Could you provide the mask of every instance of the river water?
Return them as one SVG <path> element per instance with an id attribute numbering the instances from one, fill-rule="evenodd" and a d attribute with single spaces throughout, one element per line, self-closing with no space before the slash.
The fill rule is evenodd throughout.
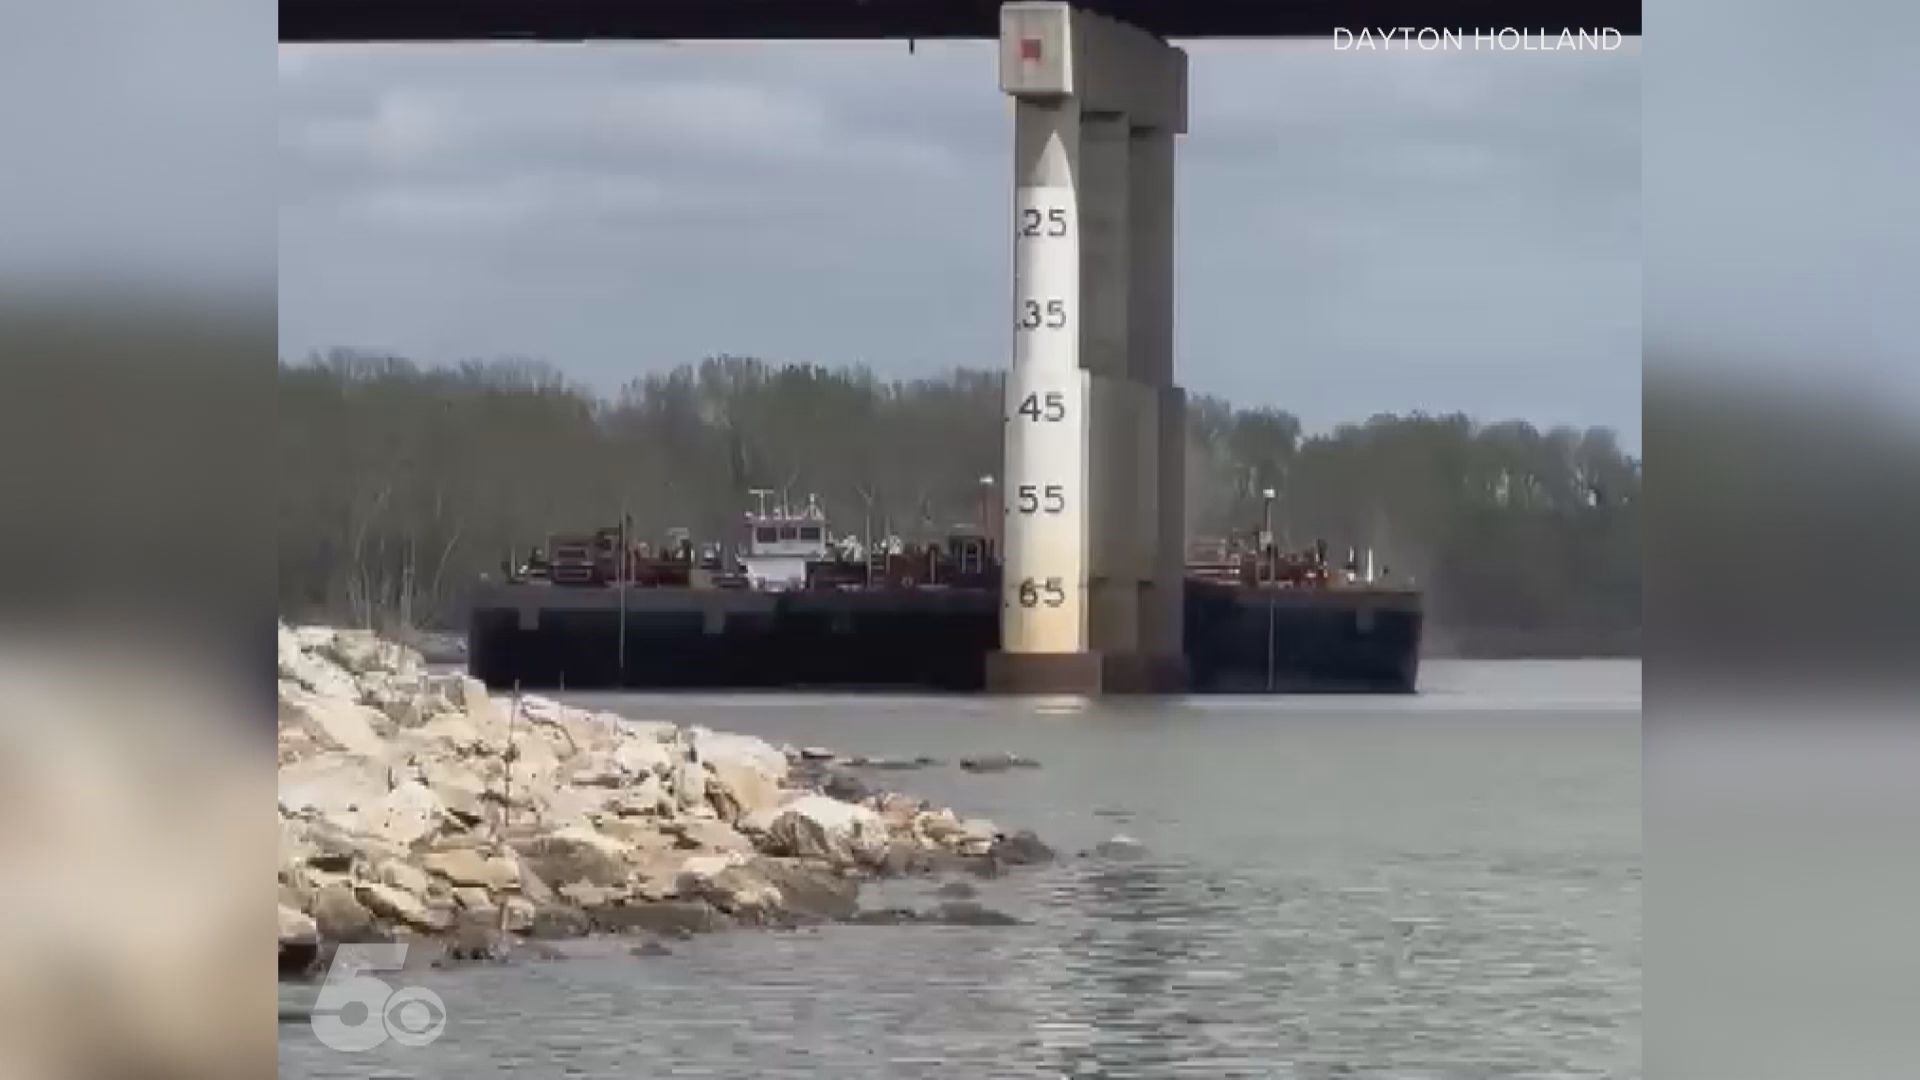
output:
<path id="1" fill-rule="evenodd" d="M 1064 854 L 1059 864 L 979 884 L 981 901 L 1029 921 L 1017 927 L 839 926 L 790 933 L 739 932 L 674 943 L 672 956 L 635 957 L 617 943 L 586 944 L 567 962 L 404 974 L 442 996 L 448 1024 L 433 1044 L 344 1054 L 323 1048 L 303 1023 L 281 1026 L 282 1077 L 569 1077 L 1245 1077 L 1428 1080 L 1640 1076 L 1640 668 L 1637 662 L 1429 662 L 1417 697 L 1231 698 L 1083 703 L 951 697 L 569 695 L 576 703 L 861 753 L 946 758 L 1004 749 L 1040 760 L 1043 768 L 975 776 L 949 766 L 872 778 L 1013 828 L 1031 827 Z M 911 880 L 868 890 L 862 900 L 931 905 L 936 882 Z M 1120 833 L 1140 841 L 1146 856 L 1131 860 L 1077 855 Z"/>

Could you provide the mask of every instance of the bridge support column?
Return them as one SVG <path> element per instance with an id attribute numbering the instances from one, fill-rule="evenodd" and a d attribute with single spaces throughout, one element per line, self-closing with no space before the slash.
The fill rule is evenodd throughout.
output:
<path id="1" fill-rule="evenodd" d="M 1186 128 L 1186 54 L 1144 31 L 1061 3 L 1006 3 L 1001 10 L 1001 88 L 1015 100 L 1013 354 L 1005 401 L 1004 564 L 1001 651 L 988 658 L 989 689 L 1014 692 L 1162 691 L 1184 686 L 1181 629 L 1184 529 L 1184 396 L 1172 379 L 1174 138 Z"/>

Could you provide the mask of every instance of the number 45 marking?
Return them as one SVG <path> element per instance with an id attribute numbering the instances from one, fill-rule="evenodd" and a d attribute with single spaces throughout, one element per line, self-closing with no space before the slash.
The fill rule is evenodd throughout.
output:
<path id="1" fill-rule="evenodd" d="M 1039 393 L 1029 393 L 1017 408 L 1017 413 L 1027 417 L 1036 422 L 1057 422 L 1065 419 L 1066 411 L 1064 393 L 1056 391 L 1045 392 L 1044 401 Z"/>

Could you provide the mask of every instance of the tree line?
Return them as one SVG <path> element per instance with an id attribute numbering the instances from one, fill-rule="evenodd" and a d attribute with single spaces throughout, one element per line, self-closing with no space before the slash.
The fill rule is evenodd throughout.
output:
<path id="1" fill-rule="evenodd" d="M 634 379 L 608 399 L 542 363 L 513 360 L 431 367 L 390 356 L 339 350 L 279 365 L 279 601 L 283 615 L 381 626 L 460 627 L 471 585 L 555 532 L 586 531 L 630 517 L 637 538 L 659 538 L 679 526 L 701 539 L 732 540 L 753 489 L 771 489 L 796 506 L 816 495 L 838 531 L 888 533 L 919 542 L 981 519 L 984 478 L 1001 471 L 1001 373 L 963 369 L 930 379 L 883 380 L 864 367 L 828 368 L 723 356 Z M 1187 473 L 1189 536 L 1202 539 L 1257 530 L 1271 488 L 1275 531 L 1293 549 L 1324 539 L 1336 554 L 1372 547 L 1378 564 L 1426 589 L 1432 642 L 1442 652 L 1545 654 L 1637 651 L 1640 621 L 1640 462 L 1620 449 L 1611 430 L 1538 429 L 1522 421 L 1482 424 L 1464 416 L 1384 415 L 1310 435 L 1290 413 L 1195 395 L 1189 402 Z"/>

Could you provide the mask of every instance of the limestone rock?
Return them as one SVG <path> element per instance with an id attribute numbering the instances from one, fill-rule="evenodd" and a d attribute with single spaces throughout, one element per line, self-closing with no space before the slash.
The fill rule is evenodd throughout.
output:
<path id="1" fill-rule="evenodd" d="M 424 897 L 429 891 L 431 880 L 427 872 L 406 862 L 395 859 L 390 859 L 381 863 L 378 872 L 378 881 L 416 896 Z"/>
<path id="2" fill-rule="evenodd" d="M 670 815 L 676 806 L 673 800 L 667 793 L 665 786 L 657 775 L 648 774 L 608 796 L 603 803 L 605 809 L 617 815 L 631 817 L 636 816 L 659 817 Z"/>
<path id="3" fill-rule="evenodd" d="M 469 675 L 462 674 L 449 677 L 444 692 L 453 707 L 463 712 L 473 712 L 477 706 L 489 702 L 489 693 L 483 681 Z"/>
<path id="4" fill-rule="evenodd" d="M 706 900 L 718 910 L 744 923 L 759 924 L 773 920 L 784 912 L 784 898 L 780 889 L 745 865 L 734 864 L 711 874 L 699 874 L 690 871 L 683 875 L 679 893 L 684 897 Z"/>
<path id="5" fill-rule="evenodd" d="M 706 878 L 714 876 L 725 870 L 742 865 L 747 861 L 745 856 L 737 853 L 705 853 L 682 855 L 680 864 L 682 876 L 697 878 Z"/>
<path id="6" fill-rule="evenodd" d="M 867 804 L 878 813 L 891 831 L 908 831 L 912 829 L 915 818 L 927 807 L 923 801 L 901 794 L 889 792 L 871 796 L 866 800 Z"/>
<path id="7" fill-rule="evenodd" d="M 520 867 L 520 879 L 518 885 L 518 894 L 536 906 L 555 902 L 556 895 L 551 886 L 523 861 Z"/>
<path id="8" fill-rule="evenodd" d="M 334 821 L 357 815 L 362 807 L 371 805 L 388 793 L 387 772 L 362 760 L 340 756 L 330 756 L 304 761 L 280 768 L 278 778 L 278 802 L 283 813 L 294 814 L 310 811 Z"/>
<path id="9" fill-rule="evenodd" d="M 766 741 L 749 735 L 713 731 L 703 727 L 691 728 L 692 743 L 697 760 L 710 765 L 717 763 L 732 763 L 752 766 L 776 781 L 785 779 L 790 766 L 785 755 Z"/>
<path id="10" fill-rule="evenodd" d="M 460 755 L 486 752 L 491 749 L 486 738 L 469 717 L 460 713 L 447 713 L 436 716 L 401 736 L 410 745 Z"/>
<path id="11" fill-rule="evenodd" d="M 504 904 L 507 930 L 516 933 L 527 933 L 533 925 L 538 908 L 534 901 L 522 896 L 510 896 L 505 899 Z"/>
<path id="12" fill-rule="evenodd" d="M 561 897 L 571 904 L 584 909 L 599 907 L 610 903 L 625 896 L 627 890 L 592 884 L 582 881 L 577 881 L 562 886 L 559 891 Z"/>
<path id="13" fill-rule="evenodd" d="M 680 877 L 684 862 L 684 855 L 677 852 L 656 852 L 640 855 L 627 884 L 631 895 L 642 900 L 663 900 L 677 897 Z"/>
<path id="14" fill-rule="evenodd" d="M 680 811 L 689 812 L 707 805 L 707 770 L 702 766 L 690 760 L 677 761 L 671 776 L 671 788 Z"/>
<path id="15" fill-rule="evenodd" d="M 874 868 L 884 876 L 894 877 L 933 872 L 937 868 L 930 857 L 931 851 L 912 839 L 893 839 L 888 842 L 880 863 Z"/>
<path id="16" fill-rule="evenodd" d="M 416 679 L 398 679 L 383 675 L 363 675 L 358 680 L 361 703 L 378 712 L 387 722 L 382 731 L 389 733 L 405 728 L 416 727 L 425 721 L 430 705 L 430 697 L 424 690 L 423 681 Z"/>
<path id="17" fill-rule="evenodd" d="M 781 782 L 787 778 L 789 766 L 786 756 L 765 741 L 749 736 L 715 732 L 705 728 L 693 728 L 692 734 L 695 757 L 706 769 L 705 796 L 722 819 L 731 822 L 777 805 L 782 797 Z"/>
<path id="18" fill-rule="evenodd" d="M 279 802 L 283 814 L 314 816 L 340 832 L 366 837 L 386 846 L 405 848 L 437 827 L 443 809 L 431 790 L 413 778 L 396 775 L 389 767 L 353 757 L 335 756 L 298 763 L 280 771 Z"/>
<path id="19" fill-rule="evenodd" d="M 620 788 L 634 778 L 621 764 L 613 752 L 596 751 L 578 755 L 569 765 L 569 781 L 575 785 L 606 788 Z"/>
<path id="20" fill-rule="evenodd" d="M 853 763 L 824 748 L 775 747 L 758 738 L 583 710 L 531 695 L 515 715 L 475 679 L 426 671 L 416 653 L 364 632 L 278 626 L 280 839 L 277 863 L 283 971 L 289 942 L 385 941 L 393 931 L 446 935 L 447 957 L 497 954 L 497 927 L 532 936 L 577 936 L 591 928 L 679 935 L 740 925 L 780 925 L 849 918 L 858 910 L 858 879 L 874 871 L 986 872 L 1052 856 L 1031 833 L 1002 836 L 990 821 L 967 821 L 904 796 L 877 794 L 844 769 Z M 936 912 L 908 913 L 916 921 L 939 921 Z"/>
<path id="21" fill-rule="evenodd" d="M 327 699 L 351 701 L 357 696 L 357 686 L 352 676 L 332 662 L 312 654 L 311 650 L 302 644 L 299 632 L 289 630 L 282 625 L 278 648 L 278 674 L 280 679 L 291 682 L 308 692 Z"/>
<path id="22" fill-rule="evenodd" d="M 450 921 L 445 912 L 430 907 L 421 899 L 394 887 L 376 883 L 363 883 L 355 888 L 355 895 L 368 911 L 379 917 L 397 921 L 419 930 L 436 931 L 445 929 Z"/>
<path id="23" fill-rule="evenodd" d="M 619 841 L 637 853 L 642 853 L 671 850 L 679 846 L 679 834 L 666 830 L 690 823 L 663 823 L 651 818 L 617 817 L 602 822 L 599 827 L 600 832 Z"/>
<path id="24" fill-rule="evenodd" d="M 863 781 L 847 772 L 836 770 L 829 770 L 824 776 L 820 785 L 823 794 L 846 802 L 861 802 L 870 798 L 873 793 L 870 787 Z"/>
<path id="25" fill-rule="evenodd" d="M 313 816 L 313 811 L 302 811 L 303 817 L 281 819 L 294 839 L 296 862 L 285 867 L 291 871 L 344 875 L 382 858 L 398 858 L 404 856 L 404 849 L 364 836 Z"/>
<path id="26" fill-rule="evenodd" d="M 351 887 L 344 885 L 329 885 L 317 891 L 311 913 L 320 936 L 328 942 L 341 943 L 373 942 L 384 940 L 386 936 L 379 932 L 373 916 L 360 901 Z"/>
<path id="27" fill-rule="evenodd" d="M 487 856 L 469 847 L 431 853 L 421 860 L 426 870 L 446 879 L 453 886 L 482 888 L 492 891 L 499 891 L 511 888 L 518 884 L 520 876 L 517 860 L 506 856 Z"/>
<path id="28" fill-rule="evenodd" d="M 370 806 L 362 807 L 358 815 L 360 832 L 402 847 L 410 846 L 434 832 L 443 814 L 443 808 L 432 790 L 417 780 L 409 779 L 398 784 Z"/>
<path id="29" fill-rule="evenodd" d="M 914 816 L 912 828 L 914 833 L 943 846 L 952 846 L 965 836 L 964 827 L 958 817 L 951 809 L 922 810 Z"/>
<path id="30" fill-rule="evenodd" d="M 322 945 L 315 920 L 298 910 L 283 903 L 279 908 L 277 971 L 281 979 L 308 977 L 317 966 Z"/>
<path id="31" fill-rule="evenodd" d="M 805 860 L 759 857 L 746 864 L 753 874 L 780 890 L 784 913 L 801 921 L 846 919 L 858 908 L 859 883 L 838 873 L 828 866 Z"/>
<path id="32" fill-rule="evenodd" d="M 782 804 L 764 829 L 765 841 L 763 848 L 768 854 L 820 859 L 841 865 L 859 862 L 877 865 L 885 858 L 887 839 L 885 826 L 877 813 L 861 805 L 842 802 L 823 795 L 808 794 Z"/>
<path id="33" fill-rule="evenodd" d="M 556 831 L 569 828 L 590 830 L 596 828 L 598 820 L 608 811 L 609 794 L 606 790 L 571 784 L 567 784 L 545 792 L 522 792 L 530 804 L 527 808 L 543 827 Z"/>
<path id="34" fill-rule="evenodd" d="M 708 851 L 750 853 L 756 849 L 752 840 L 736 828 L 723 821 L 696 819 L 687 819 L 662 824 L 659 828 L 660 832 L 675 839 L 678 848 Z"/>
<path id="35" fill-rule="evenodd" d="M 579 909 L 561 904 L 537 905 L 528 918 L 524 932 L 527 936 L 536 940 L 553 940 L 585 936 L 593 927 L 587 914 Z M 508 909 L 510 921 L 513 916 L 513 907 L 510 902 Z"/>
<path id="36" fill-rule="evenodd" d="M 565 884 L 580 881 L 603 885 L 625 884 L 632 867 L 632 849 L 615 839 L 586 828 L 569 827 L 515 846 L 524 861 L 545 882 Z"/>
<path id="37" fill-rule="evenodd" d="M 351 630 L 337 630 L 317 651 L 356 677 L 371 672 L 395 674 L 414 674 L 423 664 L 416 652 L 401 645 L 381 638 L 369 631 Z"/>
<path id="38" fill-rule="evenodd" d="M 490 696 L 483 682 L 469 677 L 462 677 L 458 691 L 450 695 L 474 728 L 491 741 L 504 741 L 508 726 L 508 703 Z"/>
<path id="39" fill-rule="evenodd" d="M 417 778 L 435 793 L 445 811 L 456 824 L 469 828 L 483 824 L 488 818 L 488 792 L 485 782 L 476 771 L 460 760 L 446 758 L 431 757 L 415 760 L 414 767 Z"/>
<path id="40" fill-rule="evenodd" d="M 282 730 L 292 729 L 305 733 L 326 749 L 336 749 L 371 758 L 385 758 L 388 745 L 378 732 L 382 719 L 379 713 L 352 700 L 310 693 L 284 681 L 279 689 L 279 722 Z"/>
<path id="41" fill-rule="evenodd" d="M 488 785 L 489 792 L 504 793 L 506 776 L 510 770 L 512 802 L 517 807 L 536 807 L 561 786 L 562 768 L 561 758 L 551 745 L 538 739 L 527 738 L 525 731 L 516 735 L 512 743 L 512 758 L 510 764 L 501 756 L 489 755 L 481 759 L 477 770 Z"/>
<path id="42" fill-rule="evenodd" d="M 640 932 L 671 937 L 682 937 L 727 929 L 737 924 L 732 916 L 720 911 L 709 902 L 701 899 L 670 900 L 612 905 L 592 910 L 588 915 L 594 928 L 611 933 L 629 933 Z"/>
<path id="43" fill-rule="evenodd" d="M 570 758 L 603 742 L 608 733 L 605 724 L 595 720 L 594 714 L 539 696 L 529 696 L 522 699 L 521 719 L 525 721 L 522 732 L 533 742 L 544 743 L 558 760 Z"/>
<path id="44" fill-rule="evenodd" d="M 497 962 L 506 960 L 511 950 L 510 942 L 495 927 L 479 921 L 468 921 L 458 925 L 446 945 L 445 956 L 449 961 L 464 962 Z"/>
<path id="45" fill-rule="evenodd" d="M 649 775 L 664 777 L 672 773 L 677 760 L 672 748 L 658 739 L 634 730 L 629 726 L 622 730 L 623 736 L 611 752 L 613 760 L 624 773 L 636 780 Z"/>
<path id="46" fill-rule="evenodd" d="M 985 855 L 990 851 L 999 833 L 998 828 L 990 821 L 983 819 L 969 819 L 961 823 L 960 833 L 953 843 L 954 850 L 966 855 Z"/>
<path id="47" fill-rule="evenodd" d="M 307 945 L 315 943 L 319 936 L 319 928 L 315 918 L 283 903 L 278 906 L 278 941 L 281 948 L 298 945 Z"/>

